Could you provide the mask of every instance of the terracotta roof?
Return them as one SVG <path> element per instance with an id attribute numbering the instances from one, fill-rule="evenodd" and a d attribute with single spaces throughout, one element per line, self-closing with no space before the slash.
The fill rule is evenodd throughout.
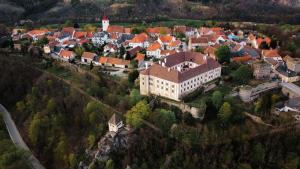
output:
<path id="1" fill-rule="evenodd" d="M 188 28 L 184 25 L 178 25 L 174 26 L 174 32 L 177 33 L 186 33 L 187 29 Z"/>
<path id="2" fill-rule="evenodd" d="M 252 58 L 250 55 L 246 55 L 244 56 L 238 57 L 234 57 L 231 59 L 235 62 L 247 62 L 253 59 Z"/>
<path id="3" fill-rule="evenodd" d="M 181 43 L 181 41 L 179 40 L 175 40 L 177 41 L 173 41 L 168 45 L 171 47 L 178 47 Z"/>
<path id="4" fill-rule="evenodd" d="M 161 48 L 161 44 L 157 42 L 154 42 L 154 43 L 150 45 L 147 49 L 147 51 L 155 51 Z"/>
<path id="5" fill-rule="evenodd" d="M 147 30 L 146 31 L 151 34 L 160 34 L 165 33 L 166 34 L 170 34 L 171 32 L 170 28 L 166 27 L 156 27 L 152 28 L 147 28 Z"/>
<path id="6" fill-rule="evenodd" d="M 162 50 L 161 53 L 161 55 L 165 56 L 174 54 L 177 52 L 174 50 Z"/>
<path id="7" fill-rule="evenodd" d="M 139 46 L 138 46 L 134 48 L 132 48 L 132 49 L 128 51 L 129 55 L 132 55 L 130 56 L 136 55 L 139 51 L 143 50 L 143 48 Z"/>
<path id="8" fill-rule="evenodd" d="M 197 38 L 191 38 L 191 43 L 209 43 L 208 38 L 204 37 L 201 37 Z"/>
<path id="9" fill-rule="evenodd" d="M 42 30 L 32 30 L 26 33 L 29 35 L 32 36 L 44 35 L 48 32 L 50 32 L 46 29 Z"/>
<path id="10" fill-rule="evenodd" d="M 139 53 L 137 53 L 137 55 L 135 59 L 135 60 L 139 61 L 139 62 L 144 60 L 145 58 L 145 54 Z"/>
<path id="11" fill-rule="evenodd" d="M 71 36 L 75 30 L 75 28 L 71 27 L 66 27 L 64 28 L 63 28 L 61 32 L 64 33 L 69 33 Z"/>
<path id="12" fill-rule="evenodd" d="M 182 52 L 180 53 L 179 53 L 167 56 L 167 63 L 165 63 L 165 67 L 161 66 L 162 65 L 156 64 L 152 65 L 151 67 L 145 70 L 141 71 L 141 74 L 145 75 L 149 75 L 161 78 L 172 82 L 179 83 L 185 81 L 205 72 L 222 66 L 212 58 L 207 58 L 207 60 L 204 59 L 204 55 L 200 54 L 201 53 L 189 52 Z M 180 72 L 176 70 L 172 69 L 169 68 L 179 63 L 183 62 L 185 61 L 190 61 L 194 62 L 194 61 L 200 65 L 196 67 L 183 72 Z M 201 63 L 198 62 L 201 60 Z"/>
<path id="13" fill-rule="evenodd" d="M 94 59 L 94 57 L 97 55 L 94 53 L 88 52 L 84 52 L 82 56 L 83 58 Z"/>
<path id="14" fill-rule="evenodd" d="M 125 30 L 125 33 L 130 34 L 131 32 L 131 28 L 125 28 L 124 32 Z"/>
<path id="15" fill-rule="evenodd" d="M 262 50 L 262 55 L 265 57 L 282 57 L 278 54 L 278 50 L 276 49 L 273 49 L 269 50 Z"/>
<path id="16" fill-rule="evenodd" d="M 168 35 L 163 35 L 158 38 L 164 43 L 170 43 L 174 40 L 172 39 L 176 39 L 172 36 Z"/>
<path id="17" fill-rule="evenodd" d="M 125 30 L 123 26 L 113 25 L 109 25 L 109 26 L 107 30 L 108 33 L 125 33 Z"/>
<path id="18" fill-rule="evenodd" d="M 86 37 L 88 33 L 87 32 L 77 31 L 74 33 L 74 37 L 77 39 L 85 38 Z"/>
<path id="19" fill-rule="evenodd" d="M 217 50 L 217 48 L 210 46 L 208 46 L 204 51 L 205 54 L 215 54 L 215 53 Z"/>
<path id="20" fill-rule="evenodd" d="M 142 33 L 137 35 L 131 40 L 128 41 L 131 43 L 143 43 L 147 40 L 148 36 L 146 33 Z"/>
<path id="21" fill-rule="evenodd" d="M 118 65 L 129 65 L 130 63 L 130 61 L 129 60 L 125 60 L 117 58 L 109 57 L 100 57 L 99 62 L 100 63 L 104 63 L 104 64 L 106 63 Z"/>
<path id="22" fill-rule="evenodd" d="M 59 54 L 60 57 L 69 58 L 73 56 L 74 56 L 74 52 L 66 50 L 62 50 Z"/>

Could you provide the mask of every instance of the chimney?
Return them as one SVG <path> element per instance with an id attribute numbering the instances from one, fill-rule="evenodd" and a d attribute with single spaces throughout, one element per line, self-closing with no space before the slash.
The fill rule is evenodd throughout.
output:
<path id="1" fill-rule="evenodd" d="M 181 67 L 179 66 L 177 66 L 177 71 L 181 72 Z"/>
<path id="2" fill-rule="evenodd" d="M 146 69 L 148 69 L 148 62 L 145 63 Z"/>
<path id="3" fill-rule="evenodd" d="M 168 72 L 170 72 L 170 68 L 168 68 Z"/>
<path id="4" fill-rule="evenodd" d="M 162 66 L 163 67 L 165 67 L 165 63 L 163 61 Z"/>

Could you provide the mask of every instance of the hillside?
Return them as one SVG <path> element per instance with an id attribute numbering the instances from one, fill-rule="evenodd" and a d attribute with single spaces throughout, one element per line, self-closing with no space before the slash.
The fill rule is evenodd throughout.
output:
<path id="1" fill-rule="evenodd" d="M 29 18 L 44 23 L 63 22 L 67 19 L 76 20 L 80 22 L 94 22 L 98 21 L 100 16 L 104 14 L 108 15 L 114 21 L 124 22 L 133 21 L 145 21 L 162 20 L 183 18 L 196 19 L 212 19 L 236 21 L 250 21 L 276 23 L 280 22 L 299 23 L 300 19 L 300 11 L 298 8 L 300 5 L 300 0 L 256 0 L 252 1 L 236 0 L 149 0 L 11 0 L 1 0 L 0 3 L 0 21 L 5 22 L 13 22 L 22 19 Z"/>

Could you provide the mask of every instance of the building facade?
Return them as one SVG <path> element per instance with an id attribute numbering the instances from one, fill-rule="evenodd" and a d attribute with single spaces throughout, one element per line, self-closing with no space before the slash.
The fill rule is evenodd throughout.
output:
<path id="1" fill-rule="evenodd" d="M 185 96 L 193 92 L 201 87 L 206 83 L 218 78 L 221 76 L 221 66 L 218 62 L 211 58 L 206 55 L 200 53 L 192 52 L 182 52 L 168 56 L 159 62 L 159 64 L 155 64 L 148 68 L 140 72 L 140 91 L 142 95 L 148 95 L 152 94 L 160 96 L 174 100 L 179 101 Z"/>

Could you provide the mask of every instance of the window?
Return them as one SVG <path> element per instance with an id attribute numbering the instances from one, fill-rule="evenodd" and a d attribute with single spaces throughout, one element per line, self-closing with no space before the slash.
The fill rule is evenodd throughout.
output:
<path id="1" fill-rule="evenodd" d="M 176 85 L 172 85 L 172 88 L 176 87 L 174 86 Z"/>
<path id="2" fill-rule="evenodd" d="M 174 93 L 174 90 L 172 90 L 172 93 Z"/>

